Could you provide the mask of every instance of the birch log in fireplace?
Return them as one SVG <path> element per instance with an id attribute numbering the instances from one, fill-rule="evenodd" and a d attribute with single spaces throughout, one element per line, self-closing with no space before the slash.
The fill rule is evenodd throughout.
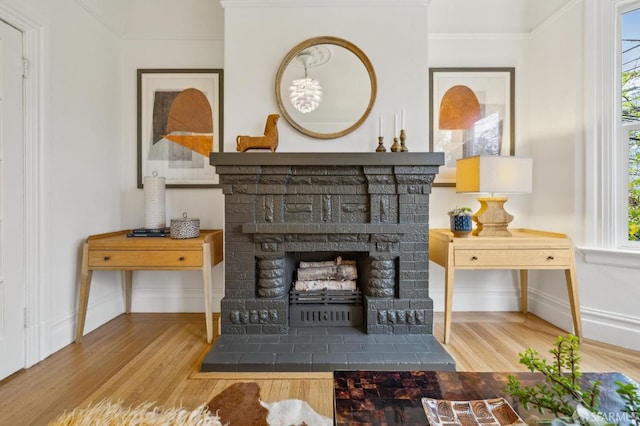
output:
<path id="1" fill-rule="evenodd" d="M 302 291 L 309 291 L 326 290 L 330 291 L 343 290 L 356 290 L 357 269 L 355 261 L 345 260 L 339 257 L 334 261 L 326 261 L 314 262 L 300 261 L 296 273 L 296 278 L 293 286 L 295 290 Z"/>
<path id="2" fill-rule="evenodd" d="M 433 180 L 444 160 L 442 153 L 255 153 L 210 153 L 210 164 L 216 167 L 225 197 L 225 295 L 221 303 L 221 334 L 288 334 L 291 305 L 288 294 L 295 285 L 295 272 L 301 262 L 328 262 L 339 258 L 353 260 L 356 266 L 356 288 L 361 292 L 363 309 L 361 321 L 368 334 L 433 334 L 433 304 L 429 296 L 428 275 L 428 234 L 429 196 Z"/>

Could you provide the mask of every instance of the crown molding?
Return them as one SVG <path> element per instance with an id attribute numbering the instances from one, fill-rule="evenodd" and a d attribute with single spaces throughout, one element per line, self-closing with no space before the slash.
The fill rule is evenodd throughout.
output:
<path id="1" fill-rule="evenodd" d="M 546 19 L 536 27 L 532 29 L 530 33 L 531 37 L 534 37 L 538 33 L 542 31 L 556 21 L 576 5 L 583 3 L 583 0 L 573 0 L 562 7 Z"/>
<path id="2" fill-rule="evenodd" d="M 536 34 L 542 31 L 559 19 L 577 5 L 583 3 L 583 0 L 573 0 L 562 7 L 555 12 L 540 24 L 529 32 L 509 33 L 430 33 L 428 36 L 429 40 L 526 40 L 534 38 Z"/>
<path id="3" fill-rule="evenodd" d="M 219 0 L 223 8 L 298 8 L 317 7 L 321 8 L 352 7 L 365 7 L 369 8 L 374 7 L 428 7 L 432 0 Z"/>
<path id="4" fill-rule="evenodd" d="M 105 11 L 95 5 L 95 1 L 87 0 L 75 0 L 76 3 L 84 9 L 90 14 L 97 20 L 103 24 L 106 28 L 120 38 L 124 35 L 124 25 L 122 20 L 113 19 L 109 19 L 109 18 Z"/>
<path id="5" fill-rule="evenodd" d="M 150 36 L 147 34 L 143 34 L 129 33 L 125 34 L 120 37 L 122 40 L 143 41 L 159 41 L 182 42 L 186 41 L 195 42 L 219 42 L 224 41 L 224 32 L 220 31 L 216 31 L 205 37 L 199 36 L 171 36 L 169 37 L 161 35 L 155 36 Z"/>
<path id="6" fill-rule="evenodd" d="M 45 16 L 38 10 L 24 5 L 18 0 L 5 0 L 0 3 L 0 16 L 5 22 L 24 33 L 25 32 L 38 28 L 38 29 L 49 25 L 49 23 Z"/>
<path id="7" fill-rule="evenodd" d="M 531 38 L 531 33 L 455 33 L 430 33 L 428 36 L 429 40 L 527 40 Z"/>

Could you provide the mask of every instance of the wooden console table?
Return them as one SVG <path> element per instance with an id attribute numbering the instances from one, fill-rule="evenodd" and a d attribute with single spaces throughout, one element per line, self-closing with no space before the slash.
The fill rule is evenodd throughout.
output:
<path id="1" fill-rule="evenodd" d="M 131 312 L 132 274 L 134 270 L 201 270 L 203 279 L 207 340 L 210 344 L 213 339 L 213 322 L 211 308 L 211 268 L 223 260 L 223 230 L 201 230 L 199 237 L 190 239 L 172 239 L 168 237 L 127 237 L 128 230 L 89 236 L 83 247 L 78 315 L 76 333 L 76 342 L 80 343 L 83 336 L 93 270 L 122 270 L 125 295 L 125 313 Z"/>
<path id="2" fill-rule="evenodd" d="M 449 343 L 453 299 L 454 269 L 520 269 L 521 303 L 521 312 L 527 313 L 528 269 L 564 269 L 573 322 L 574 333 L 580 340 L 582 332 L 577 284 L 576 280 L 574 250 L 571 240 L 563 234 L 527 229 L 511 229 L 512 237 L 487 237 L 471 236 L 464 238 L 455 237 L 448 229 L 430 229 L 429 234 L 429 259 L 445 268 L 444 344 Z"/>

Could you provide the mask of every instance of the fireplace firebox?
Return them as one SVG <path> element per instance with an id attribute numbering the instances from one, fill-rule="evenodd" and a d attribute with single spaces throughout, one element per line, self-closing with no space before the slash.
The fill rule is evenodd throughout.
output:
<path id="1" fill-rule="evenodd" d="M 296 265 L 294 275 L 290 281 L 294 283 L 289 290 L 289 325 L 319 327 L 326 326 L 347 327 L 360 327 L 364 326 L 363 315 L 363 299 L 360 281 L 366 281 L 362 265 L 366 263 L 367 253 L 312 253 L 297 253 L 288 253 L 287 259 L 293 259 Z"/>

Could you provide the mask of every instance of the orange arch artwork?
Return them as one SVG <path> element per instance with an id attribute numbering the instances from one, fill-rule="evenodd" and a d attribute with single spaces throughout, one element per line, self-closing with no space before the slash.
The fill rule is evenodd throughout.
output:
<path id="1" fill-rule="evenodd" d="M 479 101 L 474 92 L 468 87 L 464 85 L 457 85 L 448 89 L 441 100 L 439 118 L 439 128 L 449 130 L 459 130 L 471 128 L 481 117 L 481 110 Z"/>
<path id="2" fill-rule="evenodd" d="M 153 115 L 153 144 L 159 142 L 164 138 L 184 148 L 190 152 L 194 152 L 206 157 L 213 151 L 213 117 L 211 104 L 203 92 L 194 88 L 189 88 L 179 92 L 167 91 L 155 92 Z M 171 150 L 168 156 L 172 157 Z M 172 161 L 176 158 L 167 158 Z"/>

